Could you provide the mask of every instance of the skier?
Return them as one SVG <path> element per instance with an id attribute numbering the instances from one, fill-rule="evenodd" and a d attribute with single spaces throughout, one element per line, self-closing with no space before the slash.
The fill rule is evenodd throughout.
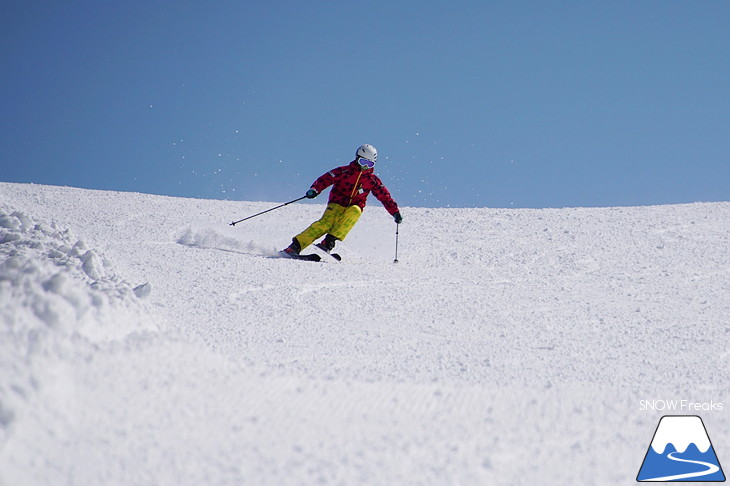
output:
<path id="1" fill-rule="evenodd" d="M 343 240 L 357 222 L 365 206 L 368 195 L 371 191 L 394 218 L 395 222 L 401 224 L 402 218 L 398 206 L 373 169 L 377 158 L 377 151 L 372 145 L 364 144 L 357 149 L 355 159 L 347 165 L 336 168 L 324 174 L 315 181 L 306 193 L 306 197 L 311 199 L 317 197 L 323 190 L 332 185 L 327 206 L 321 218 L 299 234 L 292 238 L 292 244 L 281 252 L 293 258 L 299 257 L 299 253 L 319 238 L 326 235 L 316 246 L 330 254 L 338 240 Z"/>

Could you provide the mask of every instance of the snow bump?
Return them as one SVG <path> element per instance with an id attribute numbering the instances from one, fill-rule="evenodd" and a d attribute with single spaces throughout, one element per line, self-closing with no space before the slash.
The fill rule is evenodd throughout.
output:
<path id="1" fill-rule="evenodd" d="M 84 241 L 76 239 L 72 233 L 51 223 L 36 222 L 30 215 L 0 205 L 0 352 L 0 441 L 0 446 L 23 401 L 27 401 L 48 382 L 48 370 L 56 365 L 59 356 L 68 357 L 80 353 L 77 342 L 100 343 L 121 339 L 137 332 L 154 330 L 156 326 L 149 317 L 149 311 L 138 298 L 150 295 L 151 288 L 148 283 L 134 288 L 117 274 L 100 252 L 89 248 Z"/>

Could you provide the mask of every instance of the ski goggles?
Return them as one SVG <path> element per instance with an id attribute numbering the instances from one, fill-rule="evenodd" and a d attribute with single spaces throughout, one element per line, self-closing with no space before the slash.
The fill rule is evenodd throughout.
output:
<path id="1" fill-rule="evenodd" d="M 364 169 L 373 168 L 375 164 L 375 162 L 361 157 L 358 160 L 359 163 Z"/>

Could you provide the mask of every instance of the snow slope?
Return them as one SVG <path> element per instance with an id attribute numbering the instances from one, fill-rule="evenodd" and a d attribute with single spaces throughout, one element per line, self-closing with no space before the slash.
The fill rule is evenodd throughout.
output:
<path id="1" fill-rule="evenodd" d="M 270 257 L 323 211 L 323 197 L 310 204 L 292 205 L 230 228 L 227 223 L 273 206 L 278 203 L 195 200 L 0 182 L 0 485 L 93 484 L 117 485 L 460 484 L 627 484 L 633 482 L 662 412 L 640 410 L 640 399 L 677 399 L 728 404 L 730 315 L 730 203 L 654 207 L 532 210 L 403 208 L 398 264 L 394 264 L 395 224 L 374 200 L 340 250 L 345 262 L 310 263 Z M 730 424 L 726 410 L 701 412 L 721 462 L 730 451 Z"/>

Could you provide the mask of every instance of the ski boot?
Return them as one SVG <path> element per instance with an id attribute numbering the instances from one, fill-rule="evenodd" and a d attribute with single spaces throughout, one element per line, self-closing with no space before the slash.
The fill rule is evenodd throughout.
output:
<path id="1" fill-rule="evenodd" d="M 286 248 L 279 253 L 283 256 L 287 256 L 291 258 L 296 258 L 300 257 L 301 246 L 296 238 L 292 238 L 292 243 Z"/>
<path id="2" fill-rule="evenodd" d="M 332 234 L 327 234 L 323 240 L 315 245 L 322 250 L 329 254 L 334 249 L 337 239 Z"/>

